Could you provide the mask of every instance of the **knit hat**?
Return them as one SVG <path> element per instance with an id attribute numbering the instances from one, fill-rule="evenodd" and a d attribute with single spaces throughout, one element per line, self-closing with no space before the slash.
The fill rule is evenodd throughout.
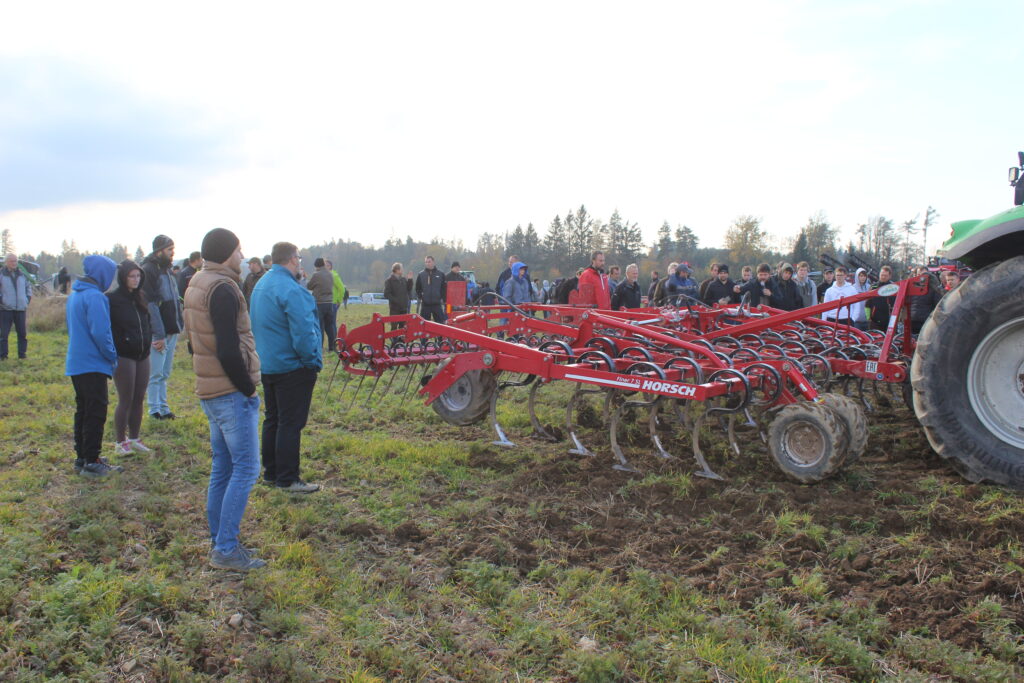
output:
<path id="1" fill-rule="evenodd" d="M 202 242 L 201 250 L 202 256 L 205 260 L 222 264 L 232 255 L 239 245 L 239 241 L 236 235 L 229 230 L 221 228 L 215 228 L 207 233 Z"/>
<path id="2" fill-rule="evenodd" d="M 450 268 L 461 267 L 459 262 L 457 261 L 453 261 Z"/>
<path id="3" fill-rule="evenodd" d="M 165 235 L 160 234 L 153 239 L 152 246 L 152 253 L 155 253 L 169 247 L 173 247 L 174 243 L 172 239 Z"/>
<path id="4" fill-rule="evenodd" d="M 729 273 L 729 268 L 727 264 L 720 264 L 718 270 L 719 273 Z"/>

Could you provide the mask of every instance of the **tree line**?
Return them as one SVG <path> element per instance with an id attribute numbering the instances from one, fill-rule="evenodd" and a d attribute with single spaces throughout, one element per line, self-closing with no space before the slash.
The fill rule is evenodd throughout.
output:
<path id="1" fill-rule="evenodd" d="M 332 261 L 351 292 L 380 291 L 395 262 L 403 264 L 407 271 L 419 272 L 425 256 L 432 254 L 440 267 L 446 268 L 458 260 L 464 270 L 474 270 L 477 280 L 494 283 L 512 253 L 530 266 L 534 278 L 551 280 L 574 275 L 577 268 L 587 266 L 593 250 L 605 251 L 608 266 L 636 263 L 644 280 L 654 269 L 663 275 L 670 261 L 687 261 L 697 277 L 704 277 L 712 263 L 727 263 L 734 267 L 767 263 L 808 261 L 813 271 L 820 267 L 818 256 L 824 252 L 842 259 L 849 251 L 878 266 L 889 263 L 899 274 L 924 261 L 923 237 L 939 216 L 932 206 L 924 214 L 901 222 L 875 215 L 855 228 L 855 241 L 839 245 L 839 232 L 823 211 L 813 215 L 782 245 L 774 244 L 756 215 L 740 215 L 725 229 L 721 245 L 703 246 L 695 231 L 685 224 L 662 221 L 652 243 L 645 244 L 641 227 L 615 210 L 607 220 L 594 216 L 584 206 L 555 216 L 540 230 L 532 221 L 503 232 L 482 232 L 472 248 L 460 241 L 436 237 L 428 241 L 390 238 L 378 247 L 354 241 L 335 239 L 301 249 L 305 269 L 312 271 L 315 258 L 321 256 Z M 63 242 L 60 254 L 24 254 L 20 257 L 37 262 L 47 277 L 64 265 L 71 274 L 81 274 L 84 255 L 72 240 Z M 140 262 L 145 256 L 141 245 L 132 250 L 120 243 L 103 253 L 118 262 L 129 256 Z M 17 252 L 10 229 L 3 231 L 3 253 Z M 178 257 L 187 257 L 185 249 Z"/>

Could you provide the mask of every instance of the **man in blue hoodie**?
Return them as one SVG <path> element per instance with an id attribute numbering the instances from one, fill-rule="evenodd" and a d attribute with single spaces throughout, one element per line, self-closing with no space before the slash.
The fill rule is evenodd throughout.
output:
<path id="1" fill-rule="evenodd" d="M 108 382 L 117 366 L 117 353 L 112 337 L 108 299 L 104 293 L 109 287 L 116 273 L 116 264 L 109 258 L 99 255 L 89 255 L 83 261 L 84 277 L 75 282 L 66 306 L 66 319 L 69 338 L 65 374 L 71 377 L 75 392 L 76 408 L 74 419 L 74 439 L 76 455 L 75 471 L 85 478 L 103 478 L 114 472 L 120 472 L 123 468 L 110 465 L 100 454 L 108 404 Z"/>
<path id="2" fill-rule="evenodd" d="M 298 248 L 293 244 L 281 242 L 272 247 L 273 267 L 257 283 L 251 295 L 251 317 L 256 349 L 260 359 L 265 402 L 265 416 L 262 433 L 262 461 L 264 469 L 264 481 L 291 493 L 307 494 L 319 490 L 319 485 L 304 482 L 300 477 L 300 437 L 307 420 L 317 375 L 323 365 L 320 324 L 313 295 L 295 280 L 300 267 Z"/>
<path id="3" fill-rule="evenodd" d="M 690 268 L 688 264 L 684 262 L 677 265 L 675 271 L 669 278 L 665 286 L 668 297 L 670 302 L 680 306 L 691 304 L 696 300 L 699 304 L 698 293 L 699 295 L 698 283 L 690 277 Z"/>

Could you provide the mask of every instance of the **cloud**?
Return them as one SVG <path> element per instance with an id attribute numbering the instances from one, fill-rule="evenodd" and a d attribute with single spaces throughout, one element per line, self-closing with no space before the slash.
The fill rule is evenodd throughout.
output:
<path id="1" fill-rule="evenodd" d="M 52 59 L 0 57 L 0 211 L 57 207 L 84 201 L 129 201 L 194 195 L 208 177 L 235 164 L 238 134 L 201 111 L 180 102 L 167 102 L 148 96 L 70 62 Z"/>

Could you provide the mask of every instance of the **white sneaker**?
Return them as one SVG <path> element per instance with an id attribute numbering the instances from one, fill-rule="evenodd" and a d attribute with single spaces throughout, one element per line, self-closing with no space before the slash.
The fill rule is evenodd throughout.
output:
<path id="1" fill-rule="evenodd" d="M 127 456 L 133 453 L 132 447 L 130 441 L 125 440 L 127 441 L 115 443 L 115 454 L 121 456 Z"/>
<path id="2" fill-rule="evenodd" d="M 152 449 L 143 444 L 140 439 L 128 439 L 126 443 L 130 446 L 130 448 L 136 452 L 143 453 L 148 453 L 152 452 Z"/>

